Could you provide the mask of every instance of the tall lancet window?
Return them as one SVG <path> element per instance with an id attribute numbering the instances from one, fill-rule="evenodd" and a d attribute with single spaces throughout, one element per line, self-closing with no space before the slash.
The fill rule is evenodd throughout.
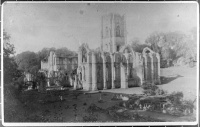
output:
<path id="1" fill-rule="evenodd" d="M 87 52 L 85 48 L 83 48 L 82 51 L 82 62 L 87 62 Z"/>
<path id="2" fill-rule="evenodd" d="M 116 36 L 119 37 L 120 37 L 120 27 L 121 26 L 117 25 L 116 30 Z"/>

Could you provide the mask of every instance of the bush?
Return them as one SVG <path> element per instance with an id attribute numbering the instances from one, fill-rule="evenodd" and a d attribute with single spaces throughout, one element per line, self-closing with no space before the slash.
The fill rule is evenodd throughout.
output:
<path id="1" fill-rule="evenodd" d="M 183 97 L 183 93 L 181 92 L 175 92 L 171 93 L 168 97 L 168 98 L 172 104 L 177 105 L 181 104 L 182 102 Z"/>
<path id="2" fill-rule="evenodd" d="M 167 95 L 167 103 L 164 105 L 166 105 L 165 108 L 166 108 L 168 113 L 174 115 L 180 116 L 187 115 L 191 113 L 193 113 L 194 106 L 194 102 L 191 100 L 183 100 L 183 93 L 181 92 L 175 92 L 171 93 L 168 97 Z"/>
<path id="3" fill-rule="evenodd" d="M 19 90 L 14 87 L 14 85 L 10 84 L 4 84 L 4 116 L 5 122 L 20 122 L 20 118 L 22 120 L 26 118 L 26 116 L 24 114 L 23 107 L 22 109 L 22 104 L 19 100 L 20 93 Z"/>
<path id="4" fill-rule="evenodd" d="M 143 85 L 142 88 L 144 89 L 143 93 L 148 96 L 155 95 L 156 95 L 156 91 L 158 88 L 155 84 L 147 83 Z"/>
<path id="5" fill-rule="evenodd" d="M 144 89 L 143 93 L 148 96 L 158 95 L 162 95 L 167 93 L 167 92 L 163 90 L 158 88 L 159 87 L 152 83 L 146 83 L 144 84 L 143 84 L 142 88 Z"/>

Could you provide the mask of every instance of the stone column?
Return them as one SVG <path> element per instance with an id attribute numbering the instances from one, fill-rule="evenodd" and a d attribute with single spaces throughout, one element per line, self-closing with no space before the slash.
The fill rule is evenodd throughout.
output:
<path id="1" fill-rule="evenodd" d="M 144 60 L 141 54 L 140 58 L 140 62 L 139 63 L 141 67 L 141 84 L 139 85 L 143 85 L 144 81 L 144 69 L 143 60 Z"/>
<path id="2" fill-rule="evenodd" d="M 78 52 L 78 65 L 80 65 L 82 61 L 82 51 L 80 49 Z"/>
<path id="3" fill-rule="evenodd" d="M 88 90 L 91 90 L 92 88 L 91 75 L 91 69 L 89 61 L 88 64 L 88 69 L 87 73 L 88 77 L 87 78 Z"/>
<path id="4" fill-rule="evenodd" d="M 50 79 L 51 78 L 47 77 L 47 87 L 50 87 Z"/>
<path id="5" fill-rule="evenodd" d="M 149 53 L 149 54 L 151 61 L 151 75 L 152 83 L 154 83 L 154 69 L 153 62 L 154 62 L 153 58 L 153 54 L 151 53 Z"/>
<path id="6" fill-rule="evenodd" d="M 115 87 L 115 82 L 114 84 L 115 77 L 115 73 L 114 60 L 114 54 L 109 55 L 111 56 L 111 62 L 112 76 L 112 85 L 111 89 L 114 89 Z"/>
<path id="7" fill-rule="evenodd" d="M 160 77 L 160 57 L 159 53 L 156 53 L 156 55 L 158 63 L 157 62 L 158 70 L 157 68 L 158 72 L 157 71 L 158 74 L 158 78 L 157 76 L 158 80 L 158 84 L 161 84 Z"/>
<path id="8" fill-rule="evenodd" d="M 140 81 L 138 85 L 142 85 L 144 81 L 144 72 L 143 59 L 142 55 L 139 55 L 138 53 L 138 59 L 137 72 L 138 76 L 140 79 Z"/>
<path id="9" fill-rule="evenodd" d="M 144 82 L 148 81 L 147 80 L 147 74 L 148 76 L 147 69 L 147 59 L 146 54 L 143 54 L 144 62 L 145 63 L 144 67 L 144 71 L 145 71 L 144 76 L 145 78 L 144 77 Z"/>
<path id="10" fill-rule="evenodd" d="M 77 87 L 77 75 L 75 75 L 74 87 L 75 91 Z"/>
<path id="11" fill-rule="evenodd" d="M 106 78 L 106 59 L 104 53 L 102 54 L 103 62 L 103 89 L 107 89 Z"/>
<path id="12" fill-rule="evenodd" d="M 85 80 L 84 79 L 85 70 L 85 66 L 83 64 L 82 69 L 82 82 L 83 84 Z"/>
<path id="13" fill-rule="evenodd" d="M 132 70 L 130 70 L 129 61 L 129 56 L 125 59 L 127 59 L 126 61 L 127 63 L 127 67 L 126 72 L 127 80 L 129 76 L 129 72 Z"/>
<path id="14" fill-rule="evenodd" d="M 126 72 L 125 67 L 122 62 L 121 64 L 120 62 L 121 75 L 121 88 L 128 88 L 128 83 L 126 81 L 126 73 L 125 75 Z"/>
<path id="15" fill-rule="evenodd" d="M 85 77 L 85 82 L 84 87 L 86 87 L 82 89 L 89 90 L 90 90 L 91 86 L 89 85 L 91 85 L 90 80 L 90 65 L 89 56 L 89 52 L 87 55 L 87 62 L 85 66 L 85 73 L 84 71 Z"/>
<path id="16" fill-rule="evenodd" d="M 92 90 L 95 90 L 93 91 L 97 90 L 97 80 L 96 67 L 96 57 L 94 52 L 92 52 Z"/>
<path id="17" fill-rule="evenodd" d="M 72 80 L 71 76 L 69 76 L 70 84 L 70 86 L 73 86 Z"/>

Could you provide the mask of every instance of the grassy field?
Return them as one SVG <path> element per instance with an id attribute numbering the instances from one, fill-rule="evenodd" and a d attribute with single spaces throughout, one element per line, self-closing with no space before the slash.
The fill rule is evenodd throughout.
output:
<path id="1" fill-rule="evenodd" d="M 141 87 L 137 87 L 126 89 L 120 89 L 104 90 L 101 94 L 97 92 L 89 94 L 82 91 L 74 91 L 69 89 L 60 91 L 49 91 L 45 94 L 39 93 L 36 91 L 27 91 L 20 94 L 9 85 L 4 88 L 4 100 L 5 122 L 82 122 L 95 121 L 104 122 L 108 121 L 113 122 L 119 122 L 120 119 L 124 122 L 129 121 L 135 122 L 138 120 L 132 119 L 122 119 L 122 118 L 116 119 L 110 117 L 106 111 L 111 107 L 118 104 L 121 101 L 111 100 L 115 93 L 136 94 L 142 94 L 143 89 Z M 173 67 L 169 68 L 161 69 L 161 77 L 162 83 L 159 87 L 166 90 L 170 93 L 174 91 L 182 91 L 184 94 L 184 99 L 190 99 L 194 100 L 196 96 L 197 92 L 196 77 L 197 68 L 177 67 Z M 183 120 L 190 121 L 190 118 L 177 118 L 175 119 L 172 117 L 164 115 L 159 115 L 165 119 L 166 117 L 166 121 L 185 121 Z M 91 114 L 88 110 L 92 105 L 96 105 L 92 108 L 96 109 L 94 108 L 100 107 L 102 112 L 95 112 Z M 150 113 L 150 117 L 151 116 L 155 118 L 159 116 L 158 115 Z M 149 112 L 140 112 L 143 114 L 149 114 Z M 98 102 L 101 97 L 103 101 Z M 62 96 L 62 102 L 60 97 L 60 96 Z M 147 120 L 143 120 L 144 123 Z"/>

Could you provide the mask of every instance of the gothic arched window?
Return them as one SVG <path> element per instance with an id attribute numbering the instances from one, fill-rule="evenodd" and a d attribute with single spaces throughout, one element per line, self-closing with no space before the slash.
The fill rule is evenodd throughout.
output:
<path id="1" fill-rule="evenodd" d="M 119 37 L 120 37 L 120 29 L 119 25 L 117 25 L 116 30 L 116 36 Z"/>
<path id="2" fill-rule="evenodd" d="M 82 51 L 82 62 L 87 62 L 87 54 L 85 53 L 87 53 L 85 48 L 83 48 Z"/>

